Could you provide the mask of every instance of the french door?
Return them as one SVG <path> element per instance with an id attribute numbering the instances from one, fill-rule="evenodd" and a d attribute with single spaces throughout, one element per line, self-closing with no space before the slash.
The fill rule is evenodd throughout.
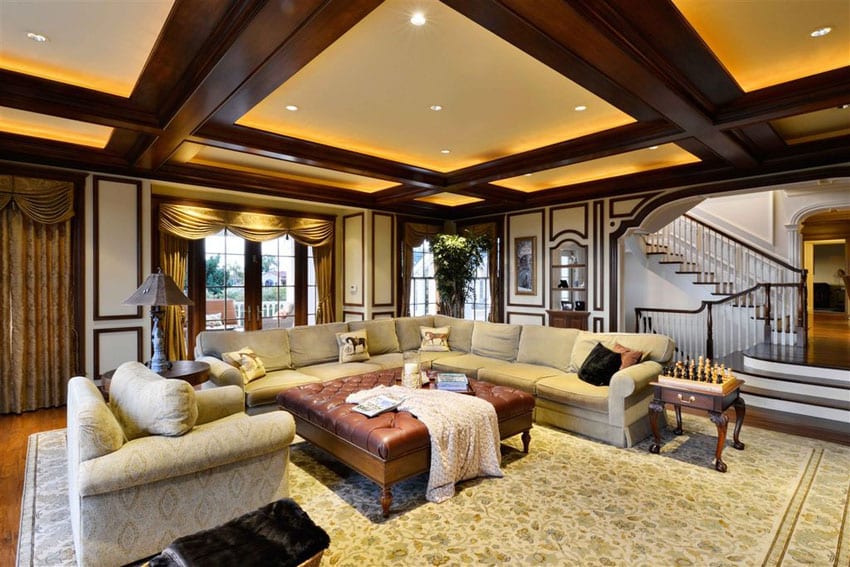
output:
<path id="1" fill-rule="evenodd" d="M 203 305 L 203 328 L 207 330 L 253 330 L 267 328 L 285 328 L 298 325 L 315 323 L 316 290 L 311 247 L 300 244 L 287 236 L 259 243 L 246 240 L 227 230 L 202 240 L 204 278 L 202 288 L 192 293 L 196 306 Z"/>

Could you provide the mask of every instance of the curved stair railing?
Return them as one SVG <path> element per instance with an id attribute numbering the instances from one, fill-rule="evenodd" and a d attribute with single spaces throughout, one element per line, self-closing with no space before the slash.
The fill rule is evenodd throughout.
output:
<path id="1" fill-rule="evenodd" d="M 745 290 L 715 301 L 703 301 L 699 308 L 693 310 L 635 307 L 636 332 L 653 333 L 669 336 L 676 342 L 675 360 L 689 361 L 703 356 L 713 360 L 762 343 L 805 346 L 806 341 L 807 319 L 806 273 L 803 269 L 799 283 L 759 283 Z"/>

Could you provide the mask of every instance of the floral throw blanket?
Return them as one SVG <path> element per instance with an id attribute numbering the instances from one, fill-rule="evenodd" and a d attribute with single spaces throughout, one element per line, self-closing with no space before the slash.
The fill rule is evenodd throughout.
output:
<path id="1" fill-rule="evenodd" d="M 430 502 L 441 502 L 454 496 L 456 482 L 481 476 L 502 477 L 498 420 L 493 406 L 488 402 L 474 396 L 436 390 L 414 389 L 398 386 L 378 386 L 372 389 L 353 393 L 346 398 L 347 403 L 359 403 L 380 394 L 403 400 L 397 410 L 409 412 L 418 418 L 429 430 L 431 446 L 431 462 L 426 497 Z"/>

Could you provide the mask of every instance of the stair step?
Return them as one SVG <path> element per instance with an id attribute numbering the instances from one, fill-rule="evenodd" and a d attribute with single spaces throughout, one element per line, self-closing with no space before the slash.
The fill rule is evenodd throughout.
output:
<path id="1" fill-rule="evenodd" d="M 761 388 L 750 387 L 745 383 L 741 390 L 743 393 L 769 399 L 792 402 L 816 407 L 827 408 L 846 411 L 850 411 L 850 400 L 833 400 L 785 392 L 778 392 Z"/>
<path id="2" fill-rule="evenodd" d="M 796 372 L 792 374 L 757 368 L 753 368 L 746 365 L 743 353 L 737 352 L 715 360 L 716 363 L 721 363 L 732 369 L 734 373 L 741 373 L 756 377 L 785 382 L 844 389 L 850 391 L 850 382 L 839 377 L 824 376 L 818 367 L 807 367 L 810 374 L 818 373 L 819 375 L 813 376 L 803 371 Z M 850 399 L 850 393 L 847 398 Z"/>

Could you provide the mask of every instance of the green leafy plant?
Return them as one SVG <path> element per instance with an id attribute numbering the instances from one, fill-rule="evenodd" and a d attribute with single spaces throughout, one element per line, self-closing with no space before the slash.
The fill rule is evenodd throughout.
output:
<path id="1" fill-rule="evenodd" d="M 473 236 L 468 233 L 464 235 L 450 234 L 437 234 L 431 242 L 431 249 L 434 260 L 436 288 L 439 294 L 439 309 L 442 314 L 454 317 L 463 318 L 466 299 L 471 292 L 478 268 L 483 262 L 483 254 L 490 246 L 489 239 L 485 236 Z"/>

